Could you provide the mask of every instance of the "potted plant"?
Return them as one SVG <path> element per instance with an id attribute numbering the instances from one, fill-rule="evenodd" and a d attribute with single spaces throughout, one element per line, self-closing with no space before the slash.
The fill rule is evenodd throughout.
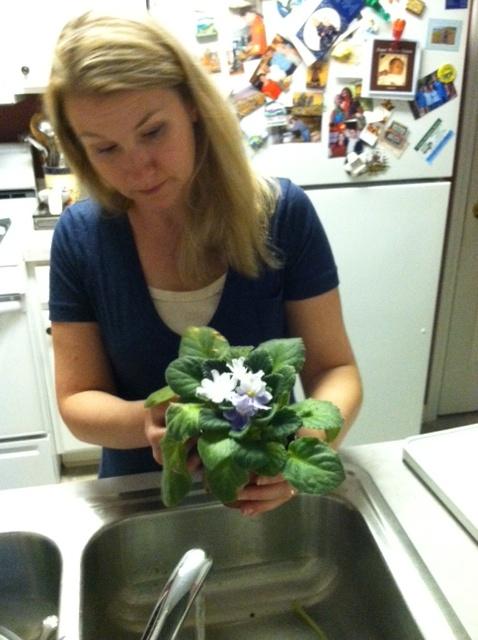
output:
<path id="1" fill-rule="evenodd" d="M 146 408 L 169 402 L 165 415 L 166 433 L 161 442 L 163 462 L 162 483 L 162 499 L 166 506 L 176 506 L 190 490 L 193 480 L 187 468 L 187 440 L 197 439 L 197 449 L 204 467 L 205 480 L 212 493 L 224 503 L 233 502 L 239 489 L 247 483 L 252 475 L 274 476 L 280 474 L 300 492 L 320 494 L 329 492 L 341 483 L 345 476 L 340 457 L 328 444 L 338 435 L 344 421 L 337 407 L 330 402 L 308 399 L 298 402 L 290 402 L 296 378 L 304 363 L 305 349 L 301 338 L 274 339 L 264 342 L 254 348 L 250 346 L 231 346 L 224 336 L 210 327 L 190 327 L 181 339 L 178 358 L 171 362 L 165 373 L 167 385 L 151 394 L 145 401 Z M 325 430 L 327 442 L 311 437 L 301 437 L 296 434 L 301 427 Z"/>

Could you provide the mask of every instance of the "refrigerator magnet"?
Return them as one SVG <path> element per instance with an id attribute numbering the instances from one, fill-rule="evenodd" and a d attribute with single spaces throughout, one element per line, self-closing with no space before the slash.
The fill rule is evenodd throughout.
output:
<path id="1" fill-rule="evenodd" d="M 426 162 L 431 165 L 444 148 L 453 137 L 454 135 L 453 131 L 448 129 L 443 125 L 443 121 L 439 118 L 438 118 L 414 147 L 415 151 L 420 152 L 423 156 Z"/>
<path id="2" fill-rule="evenodd" d="M 380 143 L 393 152 L 396 157 L 400 158 L 409 145 L 408 140 L 409 128 L 394 119 L 384 130 Z"/>
<path id="3" fill-rule="evenodd" d="M 297 68 L 302 62 L 301 58 L 292 44 L 280 35 L 276 35 L 267 49 L 250 79 L 250 83 L 257 89 L 267 97 L 273 100 L 277 100 L 283 91 L 289 88 L 292 80 L 291 76 Z"/>
<path id="4" fill-rule="evenodd" d="M 196 17 L 196 39 L 200 42 L 205 42 L 203 43 L 218 41 L 218 32 L 215 23 L 214 17 L 209 15 L 204 14 L 198 11 Z"/>
<path id="5" fill-rule="evenodd" d="M 328 78 L 329 63 L 326 61 L 316 61 L 306 69 L 306 88 L 311 89 L 315 89 L 319 90 L 324 91 L 326 87 Z"/>
<path id="6" fill-rule="evenodd" d="M 368 54 L 369 66 L 369 74 L 364 74 L 363 95 L 376 98 L 390 97 L 394 100 L 411 100 L 414 96 L 418 75 L 420 59 L 420 49 L 417 41 L 403 40 L 398 41 L 375 38 L 370 40 Z"/>
<path id="7" fill-rule="evenodd" d="M 276 3 L 277 9 L 279 13 L 282 17 L 288 16 L 292 10 L 296 7 L 300 6 L 304 0 L 277 0 Z"/>
<path id="8" fill-rule="evenodd" d="M 425 10 L 426 6 L 425 4 L 426 3 L 421 0 L 408 0 L 405 8 L 408 12 L 413 14 L 417 16 L 421 16 Z"/>
<path id="9" fill-rule="evenodd" d="M 379 123 L 369 123 L 360 133 L 360 139 L 373 148 L 375 146 L 379 138 L 381 131 L 382 125 Z"/>
<path id="10" fill-rule="evenodd" d="M 442 65 L 444 66 L 425 76 L 418 81 L 415 95 L 413 101 L 409 102 L 411 110 L 415 119 L 419 119 L 434 110 L 445 104 L 458 95 L 453 81 L 445 82 L 439 78 L 445 76 L 448 81 L 451 76 L 439 71 L 445 67 L 453 69 L 452 65 Z"/>
<path id="11" fill-rule="evenodd" d="M 462 28 L 462 21 L 450 20 L 439 20 L 431 19 L 428 24 L 427 41 L 426 48 L 432 50 L 458 51 L 460 44 Z"/>
<path id="12" fill-rule="evenodd" d="M 248 85 L 248 86 L 236 92 L 231 92 L 229 98 L 231 101 L 240 120 L 241 119 L 252 113 L 262 107 L 265 103 L 266 99 L 264 94 L 252 86 Z"/>
<path id="13" fill-rule="evenodd" d="M 315 61 L 327 58 L 330 50 L 340 36 L 346 32 L 351 24 L 358 18 L 364 5 L 363 0 L 348 0 L 344 2 L 340 0 L 307 0 L 282 20 L 281 31 L 296 47 L 305 64 L 309 66 Z"/>
<path id="14" fill-rule="evenodd" d="M 199 59 L 200 64 L 207 73 L 217 73 L 221 72 L 221 68 L 219 56 L 218 51 L 207 48 L 201 52 Z"/>
<path id="15" fill-rule="evenodd" d="M 267 48 L 267 41 L 264 20 L 263 16 L 260 10 L 261 5 L 253 0 L 247 2 L 244 0 L 236 0 L 228 3 L 230 15 L 229 23 L 232 34 L 232 50 L 239 61 L 245 61 L 259 59 L 265 52 Z"/>
<path id="16" fill-rule="evenodd" d="M 446 9 L 466 9 L 468 6 L 468 0 L 446 0 Z"/>

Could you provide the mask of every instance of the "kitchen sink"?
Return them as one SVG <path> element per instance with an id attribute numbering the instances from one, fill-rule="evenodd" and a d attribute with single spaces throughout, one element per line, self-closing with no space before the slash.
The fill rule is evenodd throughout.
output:
<path id="1" fill-rule="evenodd" d="M 0 625 L 14 632 L 24 640 L 36 640 L 40 637 L 43 619 L 52 614 L 58 615 L 59 607 L 61 572 L 61 556 L 58 548 L 50 539 L 35 533 L 14 531 L 0 534 Z"/>
<path id="2" fill-rule="evenodd" d="M 179 507 L 166 509 L 161 501 L 158 473 L 127 477 L 0 492 L 0 625 L 13 631 L 24 640 L 39 640 L 43 620 L 53 614 L 58 616 L 58 640 L 139 640 L 171 572 L 189 549 L 201 547 L 214 563 L 180 631 L 177 640 L 313 640 L 471 640 L 457 616 L 380 491 L 363 468 L 347 464 L 345 482 L 328 496 L 299 495 L 277 510 L 254 518 L 243 517 L 237 509 L 225 507 L 197 484 Z"/>
<path id="3" fill-rule="evenodd" d="M 80 640 L 138 640 L 157 599 L 169 575 L 181 556 L 191 547 L 202 547 L 214 561 L 195 611 L 191 611 L 179 638 L 186 640 L 204 637 L 195 620 L 205 617 L 205 637 L 209 640 L 262 640 L 284 638 L 288 640 L 317 638 L 317 632 L 293 610 L 299 606 L 320 628 L 328 640 L 390 640 L 394 638 L 418 640 L 423 637 L 363 516 L 346 498 L 338 496 L 320 497 L 300 495 L 276 511 L 251 519 L 214 501 L 125 518 L 99 531 L 87 545 L 82 557 Z"/>

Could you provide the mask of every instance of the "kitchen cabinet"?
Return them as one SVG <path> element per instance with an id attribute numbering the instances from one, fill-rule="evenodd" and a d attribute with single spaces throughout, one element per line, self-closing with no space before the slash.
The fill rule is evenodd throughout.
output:
<path id="1" fill-rule="evenodd" d="M 60 31 L 68 19 L 87 10 L 104 11 L 112 10 L 116 11 L 131 8 L 140 8 L 144 5 L 136 0 L 61 0 L 44 0 L 40 3 L 36 0 L 26 0 L 7 4 L 0 9 L 0 54 L 2 62 L 1 81 L 3 94 L 42 93 L 48 81 L 54 47 Z M 4 97 L 3 102 L 9 101 Z"/>
<path id="2" fill-rule="evenodd" d="M 0 489 L 24 487 L 57 482 L 59 478 L 59 472 L 54 440 L 49 430 L 50 423 L 48 407 L 45 402 L 34 356 L 30 327 L 23 294 L 18 292 L 18 298 L 8 300 L 8 294 L 0 294 L 0 361 L 2 365 L 2 382 L 0 389 Z"/>
<path id="3" fill-rule="evenodd" d="M 22 241 L 31 228 L 31 216 L 36 207 L 36 199 L 33 195 L 34 177 L 31 155 L 28 145 L 16 144 L 0 145 L 0 227 L 2 231 L 0 246 L 0 352 L 1 374 L 0 397 L 0 489 L 27 487 L 32 485 L 58 482 L 59 468 L 51 425 L 49 410 L 44 391 L 41 363 L 36 357 L 33 322 L 29 311 L 25 270 L 22 260 Z"/>
<path id="4" fill-rule="evenodd" d="M 35 349 L 41 361 L 47 400 L 55 439 L 57 452 L 65 466 L 96 463 L 100 457 L 100 447 L 83 442 L 74 437 L 62 420 L 58 410 L 54 386 L 54 368 L 52 344 L 49 332 L 48 303 L 49 253 L 52 231 L 35 231 L 32 235 L 32 241 L 26 250 L 25 259 L 28 281 L 27 299 L 35 326 Z"/>

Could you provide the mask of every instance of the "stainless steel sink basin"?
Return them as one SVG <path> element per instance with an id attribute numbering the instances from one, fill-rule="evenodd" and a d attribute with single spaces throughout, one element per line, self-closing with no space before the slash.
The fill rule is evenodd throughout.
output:
<path id="1" fill-rule="evenodd" d="M 24 640 L 36 640 L 40 637 L 43 619 L 52 614 L 58 615 L 59 606 L 61 571 L 61 562 L 60 553 L 56 545 L 46 537 L 28 532 L 9 532 L 0 534 L 0 625 L 14 632 Z"/>
<path id="2" fill-rule="evenodd" d="M 370 476 L 362 468 L 347 464 L 347 480 L 328 497 L 298 496 L 276 511 L 249 520 L 214 500 L 198 485 L 179 508 L 165 509 L 160 500 L 158 473 L 135 476 L 0 493 L 0 625 L 11 629 L 24 640 L 39 640 L 42 619 L 55 613 L 59 617 L 58 638 L 62 640 L 139 640 L 168 576 L 188 548 L 202 547 L 214 563 L 198 598 L 181 631 L 181 640 L 310 640 L 320 637 L 310 624 L 318 624 L 327 640 L 465 640 L 471 639 Z M 295 605 L 310 617 L 306 621 L 292 610 Z"/>
<path id="3" fill-rule="evenodd" d="M 254 519 L 243 518 L 237 511 L 213 502 L 195 504 L 193 500 L 181 508 L 127 517 L 99 531 L 86 546 L 82 562 L 80 639 L 88 640 L 134 640 L 139 638 L 165 581 L 181 555 L 192 546 L 202 547 L 215 561 L 203 590 L 207 640 L 262 640 L 284 638 L 288 640 L 318 638 L 317 633 L 292 611 L 297 602 L 320 627 L 328 640 L 363 640 L 420 639 L 425 637 L 406 603 L 398 584 L 402 580 L 415 604 L 433 614 L 419 577 L 419 558 L 412 562 L 399 543 L 399 533 L 381 520 L 369 502 L 363 501 L 362 514 L 344 493 L 328 497 L 299 496 L 278 510 Z M 198 638 L 194 617 L 190 614 L 180 637 L 184 640 Z M 348 487 L 356 500 L 360 495 L 351 476 Z M 389 564 L 403 574 L 393 576 Z"/>

